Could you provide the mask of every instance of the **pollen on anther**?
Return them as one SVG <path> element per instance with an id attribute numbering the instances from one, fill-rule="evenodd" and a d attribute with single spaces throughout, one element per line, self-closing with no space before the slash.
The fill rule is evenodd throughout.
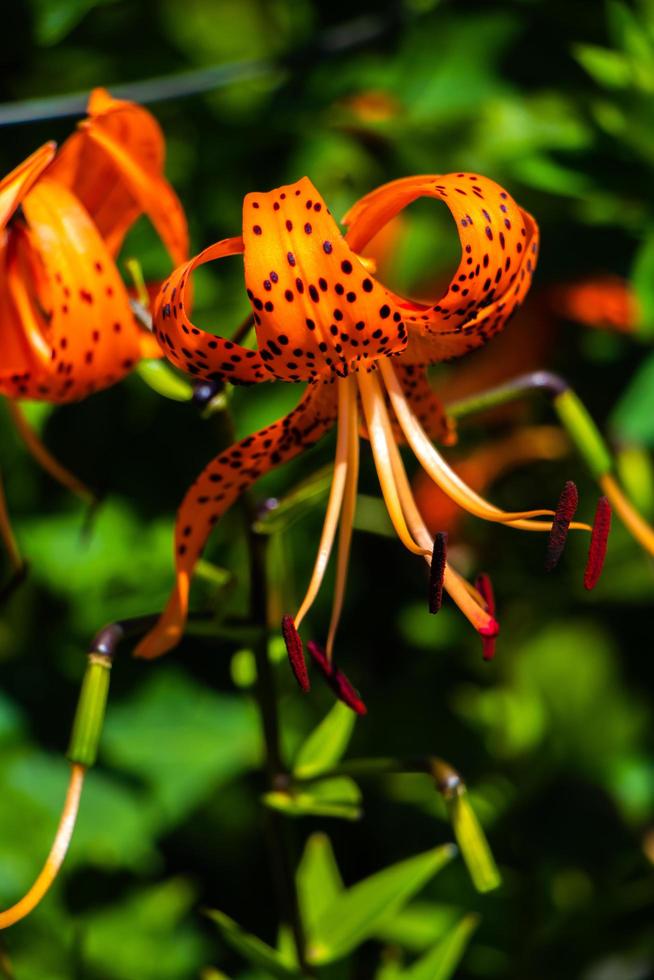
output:
<path id="1" fill-rule="evenodd" d="M 441 609 L 443 594 L 443 583 L 446 565 L 448 533 L 438 532 L 435 536 L 434 540 L 429 580 L 429 612 L 434 615 Z"/>
<path id="2" fill-rule="evenodd" d="M 282 634 L 286 647 L 292 671 L 302 691 L 306 694 L 310 689 L 310 683 L 306 663 L 304 658 L 302 640 L 297 630 L 292 616 L 288 615 L 283 615 L 281 626 Z"/>
<path id="3" fill-rule="evenodd" d="M 610 503 L 606 497 L 600 497 L 598 501 L 592 531 L 588 557 L 584 575 L 584 585 L 587 590 L 592 590 L 600 578 L 606 554 L 612 514 Z"/>
<path id="4" fill-rule="evenodd" d="M 577 488 L 573 481 L 567 481 L 561 493 L 553 520 L 548 542 L 545 563 L 545 571 L 552 571 L 557 565 L 564 551 L 570 524 L 575 514 L 579 498 Z"/>

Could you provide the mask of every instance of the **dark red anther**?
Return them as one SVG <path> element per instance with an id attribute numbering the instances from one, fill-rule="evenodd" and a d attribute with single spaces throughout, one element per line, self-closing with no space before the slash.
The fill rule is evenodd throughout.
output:
<path id="1" fill-rule="evenodd" d="M 338 698 L 359 715 L 367 715 L 367 708 L 346 675 L 329 660 L 324 650 L 315 641 L 309 641 L 307 647 L 311 657 Z"/>
<path id="2" fill-rule="evenodd" d="M 484 660 L 488 661 L 494 658 L 496 650 L 496 638 L 499 632 L 499 624 L 493 617 L 488 626 L 479 631 L 482 637 L 482 655 Z M 487 573 L 480 573 L 476 579 L 475 586 L 484 601 L 487 611 L 492 618 L 495 614 L 496 608 L 494 592 L 491 580 Z"/>
<path id="3" fill-rule="evenodd" d="M 435 536 L 434 540 L 429 581 L 429 611 L 432 615 L 438 613 L 442 605 L 443 591 L 443 583 L 446 565 L 447 549 L 447 543 L 448 537 L 446 532 L 438 532 Z"/>
<path id="4" fill-rule="evenodd" d="M 490 577 L 487 573 L 483 572 L 478 575 L 475 583 L 475 587 L 480 594 L 484 601 L 486 606 L 486 611 L 493 617 L 496 611 L 496 607 L 493 587 Z"/>
<path id="5" fill-rule="evenodd" d="M 587 590 L 592 590 L 600 578 L 606 554 L 611 522 L 611 505 L 606 497 L 602 497 L 598 500 L 592 532 L 588 556 L 584 576 L 584 585 Z"/>
<path id="6" fill-rule="evenodd" d="M 289 615 L 284 615 L 282 619 L 281 628 L 289 659 L 290 664 L 294 675 L 302 691 L 306 694 L 310 689 L 310 683 L 307 668 L 304 657 L 302 640 L 295 626 L 293 617 Z"/>
<path id="7" fill-rule="evenodd" d="M 549 572 L 556 567 L 564 551 L 570 524 L 575 514 L 579 499 L 577 488 L 573 481 L 567 481 L 561 493 L 553 520 L 548 542 L 545 561 L 545 570 Z"/>

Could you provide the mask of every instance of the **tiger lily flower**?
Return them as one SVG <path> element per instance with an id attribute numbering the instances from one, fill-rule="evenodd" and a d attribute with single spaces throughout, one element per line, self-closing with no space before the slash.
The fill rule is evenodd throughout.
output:
<path id="1" fill-rule="evenodd" d="M 535 220 L 496 183 L 473 173 L 421 176 L 392 181 L 363 198 L 345 215 L 345 237 L 309 178 L 267 193 L 251 193 L 244 199 L 242 236 L 215 244 L 177 270 L 163 286 L 154 310 L 155 333 L 172 363 L 197 378 L 249 384 L 278 380 L 307 385 L 298 405 L 289 415 L 223 451 L 200 475 L 180 505 L 175 532 L 176 584 L 163 615 L 135 651 L 142 657 L 156 657 L 178 643 L 186 621 L 191 574 L 211 530 L 227 509 L 254 481 L 275 466 L 307 450 L 336 424 L 337 434 L 334 473 L 316 561 L 307 592 L 294 616 L 285 617 L 284 638 L 298 665 L 298 630 L 317 596 L 338 533 L 335 596 L 324 656 L 311 654 L 327 675 L 345 590 L 357 490 L 360 436 L 369 439 L 385 504 L 401 544 L 432 567 L 432 575 L 482 637 L 493 637 L 499 628 L 482 593 L 455 570 L 423 520 L 412 493 L 399 446 L 407 443 L 431 479 L 461 508 L 481 518 L 519 530 L 550 532 L 555 511 L 547 508 L 506 512 L 487 501 L 461 479 L 434 445 L 453 441 L 451 427 L 425 373 L 428 364 L 462 356 L 492 340 L 520 305 L 529 289 L 538 254 L 538 230 Z M 461 261 L 444 295 L 421 304 L 393 292 L 373 275 L 364 254 L 369 241 L 403 209 L 419 197 L 432 197 L 449 207 L 461 241 Z M 258 349 L 250 349 L 199 329 L 189 320 L 189 280 L 194 269 L 212 260 L 243 253 L 246 289 L 253 310 Z M 568 520 L 565 526 L 590 531 L 589 525 Z M 297 678 L 307 686 L 300 667 Z"/>
<path id="2" fill-rule="evenodd" d="M 176 265 L 185 260 L 188 254 L 186 221 L 177 197 L 163 176 L 164 139 L 154 118 L 143 107 L 114 99 L 100 88 L 89 97 L 88 116 L 57 153 L 54 143 L 46 143 L 0 183 L 0 227 L 3 233 L 0 249 L 0 335 L 4 352 L 0 376 L 0 393 L 11 399 L 26 398 L 56 402 L 75 401 L 122 379 L 142 357 L 161 356 L 155 338 L 137 324 L 115 261 L 127 231 L 141 214 L 148 214 Z"/>
<path id="3" fill-rule="evenodd" d="M 18 400 L 25 398 L 58 403 L 77 401 L 122 379 L 143 358 L 161 358 L 161 350 L 153 335 L 138 325 L 115 261 L 126 233 L 141 213 L 149 216 L 176 266 L 188 257 L 188 236 L 185 216 L 177 197 L 163 175 L 164 138 L 154 117 L 139 105 L 114 99 L 101 88 L 91 93 L 87 117 L 57 152 L 55 143 L 46 143 L 0 182 L 0 342 L 3 354 L 0 370 L 0 394 L 9 399 L 9 413 L 28 450 L 52 477 L 89 502 L 94 495 L 50 455 L 23 415 Z M 16 572 L 22 568 L 5 507 L 0 510 L 0 532 Z"/>

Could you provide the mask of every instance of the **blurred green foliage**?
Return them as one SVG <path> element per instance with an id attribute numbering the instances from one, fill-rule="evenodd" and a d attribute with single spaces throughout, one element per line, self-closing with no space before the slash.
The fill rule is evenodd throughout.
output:
<path id="1" fill-rule="evenodd" d="M 294 795 L 281 788 L 268 800 L 287 820 L 307 928 L 318 947 L 319 976 L 433 980 L 455 975 L 463 980 L 644 980 L 654 974 L 654 768 L 652 764 L 652 566 L 616 525 L 603 582 L 590 597 L 580 587 L 583 546 L 573 542 L 557 575 L 544 578 L 538 543 L 465 521 L 458 530 L 463 564 L 492 570 L 503 622 L 496 662 L 483 664 L 474 638 L 450 608 L 431 618 L 423 606 L 423 572 L 384 532 L 366 452 L 339 659 L 365 695 L 370 715 L 356 722 L 320 688 L 301 700 L 277 644 L 270 643 L 288 756 L 303 776 L 326 774 L 341 756 L 442 755 L 464 773 L 502 872 L 503 888 L 480 897 L 445 843 L 452 839 L 443 802 L 423 775 L 315 779 Z M 316 0 L 30 0 L 6 10 L 1 98 L 14 102 L 239 63 L 231 83 L 154 105 L 168 140 L 168 173 L 188 211 L 194 250 L 238 231 L 242 195 L 309 174 L 337 214 L 376 184 L 411 173 L 475 169 L 505 184 L 540 223 L 544 246 L 531 305 L 545 286 L 592 273 L 631 275 L 642 313 L 634 336 L 605 337 L 554 322 L 546 365 L 565 374 L 619 449 L 654 445 L 654 216 L 650 181 L 654 149 L 654 6 L 650 0 L 498 0 L 320 3 Z M 135 663 L 122 651 L 115 667 L 99 766 L 89 776 L 77 830 L 62 878 L 35 914 L 2 937 L 6 976 L 25 980 L 181 980 L 294 974 L 288 936 L 279 936 L 263 828 L 260 730 L 252 695 L 254 671 L 247 626 L 247 563 L 237 509 L 219 528 L 207 554 L 232 573 L 220 587 L 199 580 L 193 603 L 216 611 L 214 621 L 160 663 Z M 107 621 L 159 609 L 171 582 L 173 513 L 182 493 L 224 438 L 215 419 L 203 419 L 192 405 L 162 399 L 137 376 L 76 406 L 33 409 L 47 444 L 72 470 L 106 495 L 88 530 L 82 508 L 37 468 L 3 416 L 1 462 L 18 537 L 30 564 L 30 577 L 0 612 L 0 897 L 6 906 L 29 885 L 49 846 L 66 785 L 63 755 L 89 638 Z M 290 493 L 290 503 L 266 518 L 276 603 L 291 609 L 310 573 L 332 447 L 329 442 L 262 483 L 260 497 Z M 450 226 L 433 207 L 415 207 L 388 274 L 395 284 L 421 290 L 443 277 L 456 252 Z M 555 499 L 564 478 L 579 482 L 585 518 L 597 491 L 578 461 L 534 466 L 500 483 L 494 495 L 505 506 Z M 246 313 L 237 260 L 197 275 L 197 322 L 231 331 Z M 298 394 L 290 385 L 229 394 L 239 436 L 283 414 Z M 34 120 L 2 130 L 4 173 L 48 138 L 64 139 L 75 119 Z M 162 250 L 144 221 L 125 244 L 152 279 L 168 272 Z M 635 488 L 651 506 L 651 460 L 642 453 L 632 467 Z M 329 616 L 329 587 L 311 615 L 315 633 L 324 632 Z M 489 437 L 486 422 L 462 426 L 464 448 Z M 548 407 L 534 403 L 530 417 L 546 419 Z M 520 344 L 530 344 L 527 304 Z"/>

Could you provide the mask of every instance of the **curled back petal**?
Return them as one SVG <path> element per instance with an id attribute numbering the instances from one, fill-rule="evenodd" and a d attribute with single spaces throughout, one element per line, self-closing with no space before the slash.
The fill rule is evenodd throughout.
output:
<path id="1" fill-rule="evenodd" d="M 94 224 L 78 201 L 65 187 L 46 176 L 39 180 L 22 202 L 26 223 L 24 231 L 24 269 L 32 268 L 31 278 L 24 275 L 14 286 L 28 291 L 40 323 L 38 333 L 49 349 L 49 362 L 45 366 L 41 356 L 36 373 L 23 381 L 20 395 L 57 401 L 75 400 L 116 382 L 129 372 L 141 355 L 143 332 L 135 323 L 127 293 L 112 259 Z"/>
<path id="2" fill-rule="evenodd" d="M 55 142 L 48 142 L 32 154 L 0 182 L 0 228 L 4 229 L 10 219 L 32 186 L 51 162 L 55 154 L 56 146 Z"/>
<path id="3" fill-rule="evenodd" d="M 354 250 L 363 251 L 368 242 L 384 225 L 415 200 L 425 196 L 442 200 L 448 207 L 456 223 L 462 250 L 460 263 L 445 293 L 431 302 L 416 302 L 396 296 L 408 328 L 410 339 L 404 361 L 434 362 L 462 355 L 483 344 L 499 331 L 522 302 L 530 286 L 538 252 L 538 230 L 535 220 L 517 205 L 507 192 L 493 181 L 475 174 L 460 173 L 445 175 L 429 175 L 401 179 L 382 186 L 358 201 L 343 219 L 348 228 L 347 241 Z"/>
<path id="4" fill-rule="evenodd" d="M 181 637 L 187 616 L 190 581 L 194 567 L 215 524 L 240 495 L 246 491 L 256 480 L 274 467 L 292 458 L 316 443 L 333 425 L 336 413 L 334 386 L 328 383 L 309 386 L 298 406 L 287 416 L 239 442 L 216 457 L 200 475 L 185 497 L 178 512 L 175 533 L 176 584 L 165 610 L 156 626 L 141 642 L 135 651 L 137 655 L 149 658 L 155 657 L 174 647 Z"/>
<path id="5" fill-rule="evenodd" d="M 153 320 L 155 334 L 167 358 L 178 367 L 199 379 L 217 381 L 229 381 L 234 384 L 248 384 L 270 380 L 258 351 L 244 347 L 223 337 L 209 333 L 195 326 L 188 317 L 190 301 L 190 274 L 199 266 L 215 259 L 243 253 L 243 243 L 241 238 L 229 238 L 206 249 L 190 261 L 176 269 L 164 284 L 155 302 Z"/>
<path id="6" fill-rule="evenodd" d="M 163 174 L 165 147 L 163 135 L 157 121 L 147 109 L 130 102 L 113 99 L 104 89 L 96 89 L 91 95 L 88 107 L 88 118 L 81 123 L 79 129 L 62 146 L 52 167 L 51 176 L 76 194 L 92 218 L 112 255 L 118 254 L 126 233 L 137 218 L 144 213 L 149 217 L 175 264 L 183 262 L 188 258 L 188 230 L 184 212 L 177 196 Z"/>
<path id="7" fill-rule="evenodd" d="M 360 363 L 405 350 L 407 338 L 403 317 L 395 297 L 372 277 L 361 260 L 344 239 L 321 196 L 307 177 L 267 193 L 253 193 L 246 196 L 243 209 L 243 231 L 245 274 L 249 297 L 253 307 L 260 353 L 270 374 L 287 381 L 311 380 L 321 376 L 345 375 Z"/>
<path id="8" fill-rule="evenodd" d="M 24 393 L 25 386 L 35 374 L 39 362 L 38 353 L 41 346 L 44 361 L 49 360 L 50 350 L 41 332 L 42 323 L 29 296 L 23 287 L 16 251 L 9 243 L 0 250 L 0 321 L 2 333 L 2 357 L 0 363 L 0 393 L 14 398 Z"/>

